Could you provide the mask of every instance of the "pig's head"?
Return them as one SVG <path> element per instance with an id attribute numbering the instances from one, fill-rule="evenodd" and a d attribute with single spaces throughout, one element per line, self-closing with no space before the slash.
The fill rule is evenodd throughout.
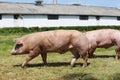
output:
<path id="1" fill-rule="evenodd" d="M 11 51 L 12 56 L 13 55 L 24 54 L 24 46 L 23 42 L 20 38 L 16 38 L 12 40 L 15 42 L 15 46 L 14 47 Z"/>

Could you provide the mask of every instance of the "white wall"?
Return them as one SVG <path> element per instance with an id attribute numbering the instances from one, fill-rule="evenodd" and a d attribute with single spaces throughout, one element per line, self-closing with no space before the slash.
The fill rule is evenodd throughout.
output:
<path id="1" fill-rule="evenodd" d="M 99 20 L 99 25 L 120 25 L 120 21 L 117 20 L 117 17 L 101 17 L 100 22 Z"/>
<path id="2" fill-rule="evenodd" d="M 0 20 L 0 27 L 8 27 L 11 26 L 9 27 L 14 26 L 14 24 L 13 15 L 2 15 L 2 20 Z"/>
<path id="3" fill-rule="evenodd" d="M 15 20 L 13 16 L 14 15 L 2 15 L 2 20 L 0 20 L 0 27 L 31 27 L 35 26 L 46 27 L 63 26 L 94 26 L 99 25 L 97 26 L 104 25 L 120 25 L 120 21 L 117 21 L 117 17 L 100 17 L 100 20 L 96 20 L 96 17 L 94 16 L 89 16 L 89 19 L 87 20 L 81 20 L 80 21 L 79 16 L 59 16 L 59 19 L 57 20 L 49 20 L 47 19 L 47 15 L 23 15 L 23 19 L 19 19 Z"/>

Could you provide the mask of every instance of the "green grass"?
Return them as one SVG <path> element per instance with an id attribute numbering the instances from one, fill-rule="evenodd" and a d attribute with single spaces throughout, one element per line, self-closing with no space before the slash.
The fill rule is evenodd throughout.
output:
<path id="1" fill-rule="evenodd" d="M 41 58 L 41 56 L 37 57 L 34 59 L 29 63 L 27 68 L 23 69 L 21 67 L 22 62 L 24 61 L 27 56 L 28 55 L 20 55 L 14 56 L 10 54 L 10 50 L 11 50 L 14 44 L 12 41 L 13 38 L 22 36 L 24 34 L 11 34 L 7 35 L 0 35 L 0 80 L 120 80 L 120 58 L 119 60 L 115 60 L 115 54 L 114 47 L 113 47 L 109 49 L 97 49 L 95 53 L 96 57 L 97 58 L 90 58 L 88 62 L 90 62 L 89 63 L 88 67 L 84 68 L 82 66 L 83 61 L 81 58 L 77 60 L 76 67 L 72 68 L 70 66 L 70 61 L 73 56 L 72 55 L 70 52 L 66 52 L 65 54 L 51 53 L 48 54 L 48 66 L 43 66 Z"/>

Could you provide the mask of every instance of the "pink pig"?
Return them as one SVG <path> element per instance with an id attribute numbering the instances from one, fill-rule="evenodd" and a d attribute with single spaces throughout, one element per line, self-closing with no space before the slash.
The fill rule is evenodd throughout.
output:
<path id="1" fill-rule="evenodd" d="M 45 65 L 46 63 L 47 65 L 46 57 L 47 59 L 47 52 L 56 52 L 63 53 L 69 50 L 71 51 L 74 56 L 74 57 L 71 61 L 71 66 L 74 66 L 75 61 L 80 57 L 79 54 L 83 57 L 84 61 L 85 61 L 83 65 L 84 67 L 87 66 L 87 52 L 89 48 L 88 45 L 88 40 L 83 33 L 80 32 L 75 30 L 52 30 L 54 31 L 50 31 L 40 32 L 34 33 L 23 36 L 24 37 L 14 39 L 15 43 L 16 43 L 14 48 L 12 49 L 11 54 L 15 55 L 29 53 L 28 56 L 24 62 L 23 61 L 22 67 L 25 67 L 28 62 L 39 55 L 40 53 L 42 58 L 42 59 Z"/>
<path id="2" fill-rule="evenodd" d="M 84 33 L 88 39 L 90 44 L 91 44 L 91 49 L 90 47 L 88 54 L 89 52 L 89 55 L 93 56 L 93 54 L 96 48 L 108 48 L 112 46 L 115 46 L 116 55 L 116 59 L 118 59 L 120 51 L 120 31 L 119 30 L 111 29 L 99 29 L 101 30 L 97 30 L 89 31 Z"/>

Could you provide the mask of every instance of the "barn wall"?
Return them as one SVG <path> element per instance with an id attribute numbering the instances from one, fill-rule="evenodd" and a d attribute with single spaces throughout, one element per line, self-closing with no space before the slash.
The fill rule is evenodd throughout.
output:
<path id="1" fill-rule="evenodd" d="M 16 19 L 15 20 L 13 15 L 2 15 L 2 20 L 0 20 L 0 27 L 30 27 L 37 26 L 44 27 L 48 27 L 53 26 L 51 27 L 58 26 L 93 26 L 108 25 L 120 25 L 120 21 L 117 21 L 117 17 L 100 17 L 100 20 L 96 20 L 96 17 L 94 16 L 89 16 L 89 19 L 87 20 L 81 20 L 80 21 L 79 16 L 64 16 L 60 15 L 58 20 L 49 20 L 47 19 L 47 15 L 22 15 L 23 18 L 21 19 L 22 18 Z"/>

